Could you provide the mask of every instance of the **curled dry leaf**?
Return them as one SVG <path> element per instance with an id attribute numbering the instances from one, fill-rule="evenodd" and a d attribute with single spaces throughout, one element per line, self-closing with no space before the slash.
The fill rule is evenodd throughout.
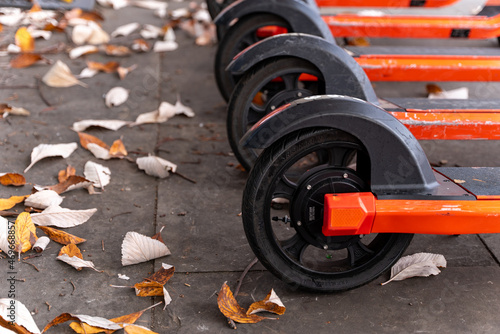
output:
<path id="1" fill-rule="evenodd" d="M 117 68 L 117 72 L 121 80 L 122 80 L 131 72 L 137 68 L 137 65 L 135 64 L 129 67 L 121 67 L 121 66 Z"/>
<path id="2" fill-rule="evenodd" d="M 38 228 L 42 230 L 52 241 L 65 245 L 74 244 L 78 244 L 82 243 L 86 241 L 86 239 L 81 238 L 60 230 L 45 226 L 38 226 Z"/>
<path id="3" fill-rule="evenodd" d="M 50 238 L 46 237 L 47 236 L 43 236 L 39 238 L 38 239 L 33 246 L 33 250 L 38 253 L 40 253 L 44 251 L 47 246 L 50 242 Z"/>
<path id="4" fill-rule="evenodd" d="M 106 7 L 110 7 L 116 10 L 123 8 L 129 5 L 131 1 L 127 0 L 97 0 L 97 1 L 101 6 Z"/>
<path id="5" fill-rule="evenodd" d="M 122 87 L 115 87 L 106 93 L 105 99 L 105 103 L 107 107 L 115 107 L 120 105 L 126 102 L 128 98 L 129 94 L 128 90 Z"/>
<path id="6" fill-rule="evenodd" d="M 10 114 L 14 115 L 25 116 L 29 116 L 30 112 L 27 110 L 23 108 L 11 106 L 7 104 L 3 103 L 1 104 L 0 105 L 0 117 L 5 117 Z"/>
<path id="7" fill-rule="evenodd" d="M 94 187 L 100 188 L 104 188 L 108 183 L 109 185 L 111 172 L 108 167 L 95 163 L 89 160 L 85 165 L 84 170 L 84 174 L 87 179 L 92 182 Z"/>
<path id="8" fill-rule="evenodd" d="M 162 268 L 147 278 L 143 282 L 135 284 L 134 286 L 137 296 L 145 297 L 148 296 L 162 296 L 163 294 L 162 288 L 173 276 L 175 271 L 175 267 L 168 264 L 162 263 Z"/>
<path id="9" fill-rule="evenodd" d="M 110 320 L 100 317 L 96 317 L 85 315 L 75 315 L 68 313 L 62 313 L 51 321 L 49 324 L 47 324 L 43 330 L 44 333 L 50 328 L 54 326 L 58 325 L 71 320 L 76 321 L 80 323 L 84 323 L 94 327 L 110 330 L 118 330 L 123 327 L 114 322 Z"/>
<path id="10" fill-rule="evenodd" d="M 247 315 L 244 309 L 238 304 L 226 282 L 225 281 L 218 295 L 218 305 L 220 310 L 224 315 L 226 317 L 236 322 L 241 323 L 257 323 L 265 319 L 273 319 L 251 314 L 252 315 Z"/>
<path id="11" fill-rule="evenodd" d="M 178 43 L 174 41 L 156 41 L 153 47 L 153 51 L 156 52 L 164 52 L 173 51 L 177 49 L 178 49 Z"/>
<path id="12" fill-rule="evenodd" d="M 4 328 L 14 333 L 31 334 L 39 334 L 41 333 L 31 315 L 31 313 L 24 304 L 16 300 L 8 298 L 0 298 L 0 329 Z M 14 305 L 15 312 L 15 316 L 13 319 L 11 316 L 10 309 L 12 309 L 12 305 Z M 10 332 L 5 332 L 7 334 Z"/>
<path id="13" fill-rule="evenodd" d="M 1 216 L 0 217 L 0 250 L 4 252 L 6 254 L 8 254 L 9 250 L 10 242 L 9 244 L 8 235 L 9 227 L 10 224 L 8 220 Z"/>
<path id="14" fill-rule="evenodd" d="M 84 24 L 77 25 L 73 28 L 72 35 L 72 39 L 75 44 L 80 45 L 87 43 L 89 44 L 96 45 L 108 43 L 110 39 L 110 36 L 96 23 L 92 21 L 89 21 Z"/>
<path id="15" fill-rule="evenodd" d="M 44 189 L 48 190 L 52 190 L 59 194 L 72 190 L 84 188 L 87 188 L 93 184 L 88 180 L 81 176 L 71 175 L 65 180 L 56 185 L 47 187 Z"/>
<path id="16" fill-rule="evenodd" d="M 110 156 L 116 158 L 122 158 L 126 156 L 127 156 L 128 153 L 121 139 L 119 139 L 114 141 L 109 151 Z"/>
<path id="17" fill-rule="evenodd" d="M 108 160 L 112 158 L 112 157 L 109 152 L 109 149 L 105 148 L 93 143 L 89 143 L 87 146 L 87 148 L 96 158 L 104 160 Z"/>
<path id="18" fill-rule="evenodd" d="M 468 87 L 463 87 L 455 89 L 454 89 L 447 91 L 443 91 L 436 93 L 430 93 L 428 96 L 429 99 L 468 99 L 469 97 L 469 91 Z"/>
<path id="19" fill-rule="evenodd" d="M 12 208 L 16 205 L 24 201 L 29 195 L 24 195 L 26 196 L 11 196 L 10 198 L 6 199 L 4 199 L 0 198 L 0 210 L 7 210 Z"/>
<path id="20" fill-rule="evenodd" d="M 15 57 L 10 61 L 10 66 L 13 68 L 25 68 L 30 66 L 42 60 L 47 60 L 41 56 L 41 55 L 33 53 L 22 53 Z"/>
<path id="21" fill-rule="evenodd" d="M 97 127 L 102 127 L 111 130 L 115 131 L 126 125 L 127 125 L 131 123 L 127 121 L 117 120 L 84 120 L 77 122 L 73 123 L 73 130 L 79 132 L 83 131 L 90 127 L 96 126 Z"/>
<path id="22" fill-rule="evenodd" d="M 99 51 L 98 47 L 93 45 L 86 45 L 78 47 L 72 49 L 69 53 L 69 54 L 70 59 L 75 59 L 80 57 L 80 56 L 89 54 L 96 53 Z"/>
<path id="23" fill-rule="evenodd" d="M 142 157 L 137 159 L 136 162 L 139 169 L 144 170 L 146 174 L 157 177 L 161 178 L 165 178 L 169 176 L 169 172 L 172 171 L 174 174 L 176 171 L 177 165 L 174 164 L 167 160 L 154 156 L 149 156 L 147 157 Z"/>
<path id="24" fill-rule="evenodd" d="M 35 193 L 27 197 L 25 201 L 25 206 L 32 207 L 40 209 L 45 209 L 50 206 L 57 206 L 62 203 L 63 199 L 58 193 L 52 190 L 43 190 Z"/>
<path id="25" fill-rule="evenodd" d="M 26 181 L 24 176 L 20 174 L 16 173 L 5 173 L 1 174 L 0 172 L 0 184 L 1 184 L 5 186 L 22 186 L 26 184 Z"/>
<path id="26" fill-rule="evenodd" d="M 120 57 L 127 56 L 131 54 L 131 50 L 127 47 L 125 46 L 111 45 L 109 44 L 104 47 L 104 52 L 109 56 L 115 56 Z"/>
<path id="27" fill-rule="evenodd" d="M 75 76 L 75 77 L 79 79 L 86 78 L 91 78 L 95 76 L 95 75 L 99 73 L 99 71 L 90 69 L 89 68 L 85 68 L 80 72 L 81 73 Z"/>
<path id="28" fill-rule="evenodd" d="M 31 214 L 33 222 L 37 225 L 48 226 L 54 226 L 62 228 L 67 228 L 77 226 L 82 224 L 89 220 L 92 216 L 97 210 L 96 208 L 89 209 L 85 210 L 72 210 L 58 206 L 50 206 L 40 213 L 35 213 Z"/>
<path id="29" fill-rule="evenodd" d="M 148 42 L 143 39 L 135 39 L 133 42 L 132 46 L 132 50 L 136 51 L 137 52 L 148 52 L 151 48 L 151 47 Z"/>
<path id="30" fill-rule="evenodd" d="M 264 300 L 257 302 L 253 303 L 246 312 L 248 315 L 257 313 L 263 311 L 271 312 L 276 314 L 281 315 L 285 313 L 286 309 L 284 305 L 273 289 L 269 293 Z"/>
<path id="31" fill-rule="evenodd" d="M 403 257 L 397 261 L 395 265 L 391 269 L 391 277 L 389 281 L 382 283 L 384 285 L 392 281 L 399 281 L 407 278 L 419 276 L 426 277 L 432 275 L 436 275 L 440 273 L 439 267 L 446 267 L 447 263 L 443 255 L 439 254 L 423 253 L 417 253 L 415 254 Z"/>
<path id="32" fill-rule="evenodd" d="M 25 174 L 34 164 L 43 159 L 49 157 L 53 157 L 60 156 L 64 158 L 68 157 L 75 151 L 77 147 L 77 143 L 73 142 L 72 143 L 62 144 L 41 144 L 34 148 L 31 154 L 31 163 L 24 171 Z"/>
<path id="33" fill-rule="evenodd" d="M 147 9 L 158 10 L 166 10 L 168 6 L 166 2 L 150 0 L 134 0 L 136 1 L 131 1 L 131 4 L 134 6 Z"/>
<path id="34" fill-rule="evenodd" d="M 69 165 L 68 164 L 67 168 L 58 172 L 58 179 L 59 183 L 61 183 L 67 180 L 68 180 L 69 177 L 72 176 L 76 175 L 76 170 L 73 166 Z"/>
<path id="35" fill-rule="evenodd" d="M 125 334 L 160 334 L 147 328 L 141 326 L 135 325 L 126 325 L 124 328 L 124 330 Z"/>
<path id="36" fill-rule="evenodd" d="M 140 27 L 140 24 L 136 22 L 132 22 L 134 23 L 131 23 L 120 26 L 117 28 L 111 33 L 111 37 L 123 36 L 127 36 L 129 35 Z"/>
<path id="37" fill-rule="evenodd" d="M 75 85 L 79 85 L 83 87 L 88 87 L 85 83 L 79 81 L 71 72 L 68 66 L 61 61 L 59 59 L 43 77 L 42 81 L 47 85 L 51 87 L 70 87 Z"/>
<path id="38" fill-rule="evenodd" d="M 15 222 L 15 250 L 19 253 L 23 253 L 31 249 L 32 245 L 34 245 L 37 239 L 35 226 L 32 221 L 30 214 L 26 212 L 22 212 L 17 218 Z"/>
<path id="39" fill-rule="evenodd" d="M 90 268 L 96 271 L 99 271 L 95 267 L 92 261 L 87 261 L 83 260 L 83 257 L 78 247 L 74 244 L 70 244 L 63 247 L 62 248 L 57 257 L 57 259 L 67 263 L 72 266 L 79 271 L 83 268 Z"/>
<path id="40" fill-rule="evenodd" d="M 145 39 L 155 39 L 161 36 L 163 36 L 164 32 L 162 28 L 153 25 L 147 24 L 145 24 L 140 32 L 140 35 Z"/>
<path id="41" fill-rule="evenodd" d="M 135 232 L 128 232 L 125 236 L 121 249 L 122 249 L 122 265 L 125 266 L 144 262 L 171 254 L 167 246 L 163 243 L 159 241 Z"/>
<path id="42" fill-rule="evenodd" d="M 120 66 L 118 62 L 114 61 L 107 62 L 106 64 L 98 62 L 89 61 L 88 60 L 87 65 L 89 69 L 94 70 L 101 71 L 107 73 L 112 73 L 116 72 L 119 66 Z"/>
<path id="43" fill-rule="evenodd" d="M 16 31 L 15 38 L 15 44 L 20 47 L 21 51 L 24 52 L 31 52 L 33 51 L 35 47 L 35 43 L 33 38 L 29 32 L 26 27 L 21 27 Z"/>
<path id="44" fill-rule="evenodd" d="M 83 148 L 88 149 L 88 144 L 92 143 L 104 148 L 109 148 L 108 145 L 98 138 L 92 135 L 81 132 L 78 132 L 79 137 L 80 139 L 80 143 Z"/>

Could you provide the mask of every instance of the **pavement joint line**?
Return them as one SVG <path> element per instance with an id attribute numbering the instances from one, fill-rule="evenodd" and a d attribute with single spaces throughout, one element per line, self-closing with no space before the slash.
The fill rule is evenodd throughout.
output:
<path id="1" fill-rule="evenodd" d="M 498 266 L 500 266 L 500 260 L 495 254 L 485 241 L 483 239 L 480 235 L 478 235 L 479 237 L 480 242 L 481 242 L 490 255 L 495 261 Z"/>

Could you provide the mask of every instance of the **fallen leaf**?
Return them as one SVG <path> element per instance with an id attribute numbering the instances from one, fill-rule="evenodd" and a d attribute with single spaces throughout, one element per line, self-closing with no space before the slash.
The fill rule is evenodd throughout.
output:
<path id="1" fill-rule="evenodd" d="M 59 194 L 61 194 L 68 191 L 83 188 L 88 188 L 91 184 L 92 186 L 92 182 L 81 176 L 71 175 L 65 180 L 56 185 L 47 187 L 44 188 L 47 190 L 52 190 Z"/>
<path id="2" fill-rule="evenodd" d="M 89 24 L 93 30 L 92 33 L 87 41 L 90 44 L 98 45 L 107 43 L 110 41 L 110 37 L 108 33 L 103 30 L 99 25 L 94 22 L 91 21 Z"/>
<path id="3" fill-rule="evenodd" d="M 176 39 L 175 33 L 172 27 L 170 26 L 166 26 L 164 36 L 164 41 L 167 41 L 174 42 Z"/>
<path id="4" fill-rule="evenodd" d="M 31 249 L 32 245 L 36 242 L 37 238 L 36 233 L 36 228 L 32 221 L 30 214 L 26 212 L 22 212 L 17 218 L 15 222 L 15 250 L 19 253 L 23 253 Z"/>
<path id="5" fill-rule="evenodd" d="M 0 107 L 0 116 L 6 117 L 8 114 L 23 116 L 29 116 L 30 112 L 27 110 L 23 108 L 11 106 L 7 104 L 1 102 Z"/>
<path id="6" fill-rule="evenodd" d="M 269 293 L 264 300 L 252 303 L 246 313 L 248 315 L 257 313 L 263 311 L 271 312 L 276 314 L 281 315 L 285 313 L 286 309 L 282 302 L 273 289 Z"/>
<path id="7" fill-rule="evenodd" d="M 85 83 L 79 81 L 71 72 L 68 66 L 61 61 L 59 59 L 43 77 L 42 81 L 47 85 L 51 87 L 70 87 L 75 85 L 79 85 L 83 87 L 88 87 Z"/>
<path id="8" fill-rule="evenodd" d="M 89 160 L 85 165 L 84 170 L 84 174 L 87 179 L 93 182 L 93 186 L 99 188 L 103 188 L 110 183 L 110 179 L 111 171 L 106 167 L 102 165 L 95 163 Z"/>
<path id="9" fill-rule="evenodd" d="M 465 180 L 455 179 L 453 181 L 458 184 L 462 184 L 467 182 Z"/>
<path id="10" fill-rule="evenodd" d="M 83 257 L 78 247 L 74 244 L 70 244 L 61 248 L 61 250 L 56 258 L 72 266 L 79 271 L 83 268 L 90 268 L 96 271 L 99 271 L 95 267 L 92 261 L 87 261 L 83 260 Z"/>
<path id="11" fill-rule="evenodd" d="M 439 267 L 446 267 L 446 260 L 443 255 L 439 254 L 423 253 L 418 253 L 403 257 L 397 261 L 391 269 L 391 279 L 381 284 L 384 285 L 392 281 L 399 281 L 407 278 L 419 276 L 426 277 L 432 275 L 436 275 L 440 273 Z"/>
<path id="12" fill-rule="evenodd" d="M 427 84 L 426 87 L 427 94 L 435 94 L 443 92 L 443 89 L 439 86 L 435 84 Z"/>
<path id="13" fill-rule="evenodd" d="M 106 7 L 110 7 L 116 10 L 123 8 L 129 5 L 131 1 L 127 0 L 97 0 L 98 3 L 102 6 Z"/>
<path id="14" fill-rule="evenodd" d="M 75 59 L 80 57 L 83 55 L 91 54 L 96 53 L 99 51 L 98 47 L 93 45 L 86 45 L 78 47 L 72 49 L 69 53 L 70 60 L 71 59 Z"/>
<path id="15" fill-rule="evenodd" d="M 161 36 L 163 36 L 164 32 L 162 28 L 153 25 L 147 24 L 145 24 L 140 32 L 140 35 L 145 39 L 155 39 Z"/>
<path id="16" fill-rule="evenodd" d="M 126 325 L 124 329 L 125 333 L 128 334 L 159 334 L 156 332 L 154 332 L 144 327 L 135 325 Z"/>
<path id="17" fill-rule="evenodd" d="M 122 265 L 125 266 L 144 262 L 171 254 L 167 246 L 163 243 L 159 241 L 135 232 L 128 232 L 125 236 L 121 247 L 122 253 Z"/>
<path id="18" fill-rule="evenodd" d="M 126 125 L 127 125 L 131 123 L 127 121 L 117 120 L 84 120 L 77 122 L 73 123 L 73 130 L 79 132 L 83 131 L 92 126 L 101 127 L 111 130 L 115 131 Z"/>
<path id="19" fill-rule="evenodd" d="M 112 158 L 112 157 L 109 153 L 109 149 L 105 148 L 93 143 L 89 143 L 87 148 L 96 158 L 104 160 L 108 160 Z"/>
<path id="20" fill-rule="evenodd" d="M 149 296 L 163 296 L 163 286 L 173 277 L 175 270 L 174 266 L 162 263 L 162 268 L 147 278 L 142 282 L 135 284 L 134 287 L 136 292 L 136 296 L 144 297 Z"/>
<path id="21" fill-rule="evenodd" d="M 111 33 L 111 37 L 123 36 L 127 36 L 129 35 L 140 27 L 140 24 L 136 22 L 132 22 L 134 23 L 131 23 L 120 26 L 117 28 Z"/>
<path id="22" fill-rule="evenodd" d="M 8 298 L 0 298 L 0 330 L 4 328 L 14 333 L 27 334 L 39 334 L 41 333 L 31 315 L 31 313 L 24 304 L 16 300 Z M 15 310 L 15 317 L 13 320 L 9 315 L 11 314 L 10 310 L 13 306 Z M 5 332 L 7 334 L 10 332 Z"/>
<path id="23" fill-rule="evenodd" d="M 121 80 L 122 80 L 131 72 L 137 68 L 137 65 L 135 64 L 129 67 L 121 67 L 121 66 L 117 68 L 117 72 Z"/>
<path id="24" fill-rule="evenodd" d="M 86 241 L 86 239 L 81 238 L 60 230 L 45 226 L 38 226 L 38 228 L 42 230 L 52 241 L 65 245 L 74 244 L 78 244 L 82 243 Z"/>
<path id="25" fill-rule="evenodd" d="M 224 315 L 226 317 L 236 322 L 241 323 L 257 323 L 265 319 L 273 319 L 251 314 L 253 315 L 247 315 L 244 309 L 238 304 L 226 282 L 225 281 L 218 295 L 218 305 L 220 310 Z"/>
<path id="26" fill-rule="evenodd" d="M 38 239 L 32 247 L 35 252 L 40 253 L 44 251 L 47 246 L 50 242 L 50 238 L 49 238 L 45 236 L 41 236 L 43 237 L 39 237 Z"/>
<path id="27" fill-rule="evenodd" d="M 127 156 L 128 153 L 121 139 L 119 139 L 114 141 L 109 151 L 110 156 L 117 158 L 122 158 L 126 156 Z"/>
<path id="28" fill-rule="evenodd" d="M 31 163 L 24 171 L 25 174 L 34 164 L 43 159 L 49 157 L 53 157 L 60 156 L 66 158 L 70 156 L 74 151 L 77 147 L 77 143 L 71 142 L 73 143 L 61 144 L 53 144 L 55 145 L 47 144 L 41 144 L 34 148 L 31 154 Z"/>
<path id="29" fill-rule="evenodd" d="M 15 44 L 20 47 L 21 51 L 24 52 L 31 52 L 33 51 L 35 47 L 35 43 L 33 38 L 29 32 L 26 27 L 21 27 L 16 31 L 15 38 Z"/>
<path id="30" fill-rule="evenodd" d="M 177 165 L 174 164 L 167 160 L 163 159 L 159 157 L 154 156 L 150 156 L 146 157 L 141 157 L 136 160 L 139 169 L 144 170 L 146 174 L 157 177 L 161 178 L 165 178 L 169 176 L 169 172 L 172 171 L 174 174 L 176 171 Z"/>
<path id="31" fill-rule="evenodd" d="M 8 220 L 1 216 L 0 217 L 0 250 L 7 254 L 9 253 L 9 249 L 10 243 L 8 239 L 8 234 L 10 225 Z"/>
<path id="32" fill-rule="evenodd" d="M 175 113 L 178 114 L 183 114 L 188 117 L 194 117 L 195 115 L 194 110 L 193 112 L 192 108 L 186 106 L 181 103 L 180 96 L 177 96 L 177 100 L 175 106 L 174 104 Z"/>
<path id="33" fill-rule="evenodd" d="M 97 145 L 107 149 L 110 147 L 108 145 L 98 138 L 92 135 L 81 132 L 78 132 L 78 133 L 80 140 L 80 144 L 81 144 L 83 148 L 88 149 L 88 144 L 90 143 L 97 144 Z"/>
<path id="34" fill-rule="evenodd" d="M 126 102 L 128 98 L 129 94 L 128 90 L 122 87 L 113 87 L 105 96 L 105 103 L 107 107 L 115 107 L 120 105 Z"/>
<path id="35" fill-rule="evenodd" d="M 351 38 L 347 38 L 347 45 L 352 46 L 366 47 L 370 46 L 370 41 L 365 37 L 355 37 Z"/>
<path id="36" fill-rule="evenodd" d="M 107 62 L 106 64 L 98 62 L 89 61 L 88 60 L 87 65 L 89 69 L 94 70 L 101 71 L 107 73 L 112 73 L 116 72 L 119 66 L 120 66 L 118 62 L 114 61 Z"/>
<path id="37" fill-rule="evenodd" d="M 76 321 L 87 324 L 91 326 L 105 329 L 114 330 L 118 330 L 123 328 L 114 322 L 104 318 L 100 317 L 94 317 L 86 315 L 75 315 L 68 313 L 62 313 L 51 321 L 49 324 L 47 324 L 43 330 L 44 333 L 50 328 L 56 325 L 58 325 L 71 320 Z"/>
<path id="38" fill-rule="evenodd" d="M 25 201 L 25 206 L 32 207 L 40 209 L 45 209 L 50 206 L 57 206 L 62 203 L 63 199 L 58 193 L 52 190 L 42 190 L 28 196 Z"/>
<path id="39" fill-rule="evenodd" d="M 148 52 L 151 48 L 151 47 L 148 42 L 143 39 L 135 39 L 133 42 L 132 46 L 132 50 L 139 52 Z"/>
<path id="40" fill-rule="evenodd" d="M 104 47 L 104 52 L 109 56 L 115 56 L 120 57 L 127 56 L 131 54 L 131 50 L 127 47 L 125 46 L 111 45 L 109 44 Z"/>
<path id="41" fill-rule="evenodd" d="M 73 166 L 69 165 L 68 165 L 66 169 L 59 171 L 58 175 L 58 179 L 59 183 L 61 183 L 67 180 L 68 180 L 69 177 L 72 176 L 76 175 L 76 170 Z"/>
<path id="42" fill-rule="evenodd" d="M 99 71 L 90 69 L 89 68 L 85 68 L 80 72 L 81 73 L 75 76 L 75 77 L 79 79 L 86 78 L 91 78 L 95 76 L 95 75 L 99 73 Z"/>
<path id="43" fill-rule="evenodd" d="M 24 201 L 26 197 L 30 196 L 28 195 L 24 195 L 26 196 L 11 196 L 10 198 L 6 199 L 4 199 L 0 198 L 0 210 L 6 210 L 10 209 L 16 205 Z"/>
<path id="44" fill-rule="evenodd" d="M 47 226 L 54 226 L 62 228 L 67 228 L 77 226 L 82 224 L 89 220 L 97 210 L 96 208 L 84 210 L 72 210 L 58 206 L 50 206 L 40 213 L 33 213 L 31 216 L 33 221 L 36 225 Z"/>
<path id="45" fill-rule="evenodd" d="M 468 99 L 469 97 L 469 89 L 466 87 L 461 87 L 463 88 L 459 88 L 447 91 L 443 91 L 435 93 L 430 93 L 428 96 L 429 99 Z"/>
<path id="46" fill-rule="evenodd" d="M 24 176 L 20 174 L 16 173 L 2 173 L 4 174 L 0 174 L 0 184 L 4 185 L 5 186 L 22 186 L 26 184 L 26 181 Z"/>
<path id="47" fill-rule="evenodd" d="M 43 30 L 39 30 L 33 27 L 33 26 L 29 26 L 31 27 L 28 27 L 28 31 L 34 39 L 41 38 L 45 39 L 43 40 L 48 40 L 51 38 L 52 34 L 52 32 L 51 31 Z"/>
<path id="48" fill-rule="evenodd" d="M 162 9 L 166 9 L 168 5 L 166 2 L 150 0 L 140 0 L 138 1 L 131 1 L 130 3 L 134 6 L 142 8 L 155 10 Z"/>
<path id="49" fill-rule="evenodd" d="M 153 47 L 153 51 L 156 52 L 164 52 L 173 51 L 177 49 L 178 47 L 178 43 L 174 41 L 156 41 Z"/>
<path id="50" fill-rule="evenodd" d="M 40 61 L 46 59 L 41 56 L 41 55 L 34 53 L 22 53 L 15 57 L 10 61 L 10 66 L 13 68 L 25 68 L 30 66 Z"/>

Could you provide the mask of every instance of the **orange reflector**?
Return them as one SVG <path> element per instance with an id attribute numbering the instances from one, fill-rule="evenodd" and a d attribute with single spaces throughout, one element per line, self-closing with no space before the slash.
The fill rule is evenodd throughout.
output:
<path id="1" fill-rule="evenodd" d="M 345 193 L 343 194 L 329 194 L 325 195 L 325 207 L 324 214 L 323 235 L 328 236 L 348 235 L 357 234 L 370 234 L 375 214 L 375 196 L 371 193 Z"/>

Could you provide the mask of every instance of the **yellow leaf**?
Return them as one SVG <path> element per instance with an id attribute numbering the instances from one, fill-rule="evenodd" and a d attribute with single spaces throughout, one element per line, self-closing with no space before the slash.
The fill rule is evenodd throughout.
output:
<path id="1" fill-rule="evenodd" d="M 67 180 L 70 176 L 75 175 L 76 175 L 76 170 L 73 166 L 69 165 L 66 169 L 59 171 L 58 175 L 58 179 L 59 183 L 61 183 Z"/>
<path id="2" fill-rule="evenodd" d="M 119 140 L 114 141 L 110 149 L 109 150 L 109 154 L 113 157 L 119 157 L 119 158 L 127 156 L 127 151 L 121 139 L 117 139 Z"/>
<path id="3" fill-rule="evenodd" d="M 163 284 L 158 283 L 153 281 L 149 282 L 145 282 L 138 283 L 133 286 L 136 290 L 136 296 L 142 297 L 163 296 Z"/>
<path id="4" fill-rule="evenodd" d="M 29 250 L 36 241 L 37 239 L 36 232 L 36 228 L 32 221 L 30 214 L 26 212 L 22 212 L 17 218 L 15 222 L 15 245 L 16 249 L 19 253 L 23 253 Z"/>
<path id="5" fill-rule="evenodd" d="M 50 239 L 63 245 L 78 244 L 85 242 L 86 240 L 73 235 L 66 232 L 49 227 L 45 226 L 38 226 Z"/>
<path id="6" fill-rule="evenodd" d="M 0 210 L 6 210 L 10 209 L 15 206 L 15 205 L 24 201 L 24 199 L 28 197 L 30 195 L 26 195 L 24 196 L 13 196 L 7 199 L 0 199 Z"/>
<path id="7" fill-rule="evenodd" d="M 7 173 L 1 176 L 0 177 L 0 184 L 4 185 L 5 186 L 21 186 L 25 185 L 26 181 L 23 175 L 16 173 Z"/>
<path id="8" fill-rule="evenodd" d="M 30 33 L 28 31 L 26 27 L 22 27 L 17 30 L 17 31 L 15 35 L 15 44 L 20 47 L 22 52 L 32 52 L 34 49 L 34 40 Z"/>
<path id="9" fill-rule="evenodd" d="M 263 311 L 271 312 L 276 314 L 281 315 L 285 313 L 286 309 L 282 302 L 272 289 L 271 292 L 267 295 L 265 299 L 261 301 L 255 302 L 250 306 L 246 313 L 247 315 L 252 314 Z"/>
<path id="10" fill-rule="evenodd" d="M 228 318 L 239 323 L 257 323 L 263 320 L 268 318 L 255 315 L 247 315 L 245 311 L 237 302 L 232 293 L 230 289 L 226 283 L 224 283 L 218 295 L 218 305 L 221 312 Z"/>
<path id="11" fill-rule="evenodd" d="M 125 327 L 125 333 L 128 334 L 159 334 L 146 328 L 138 326 L 132 325 L 130 325 Z"/>

